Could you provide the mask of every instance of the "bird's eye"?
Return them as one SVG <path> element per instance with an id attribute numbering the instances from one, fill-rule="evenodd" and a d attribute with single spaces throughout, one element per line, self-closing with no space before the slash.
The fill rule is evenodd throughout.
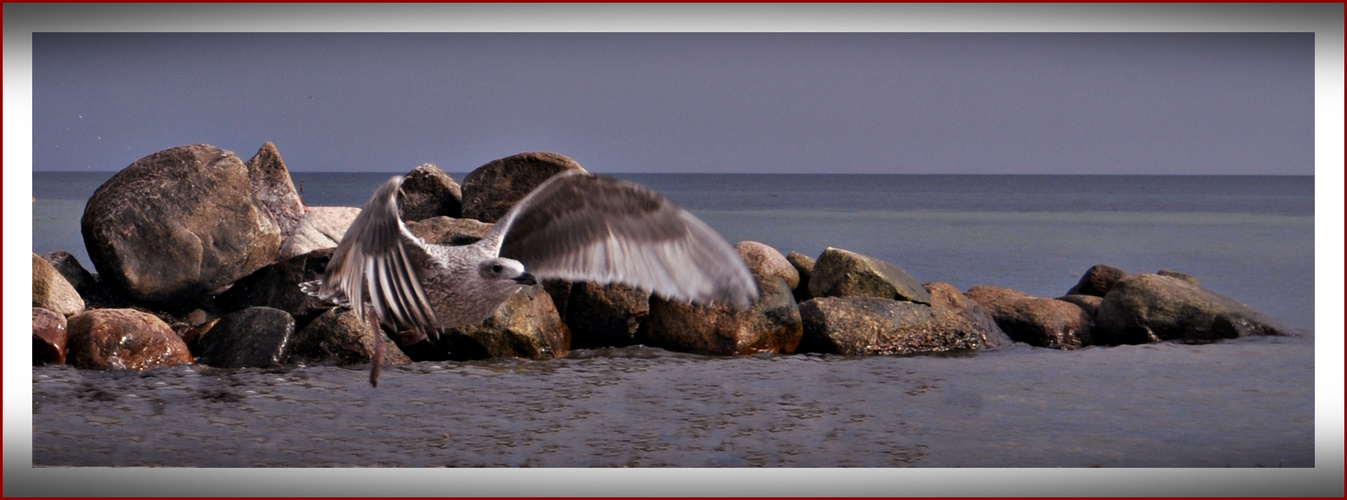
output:
<path id="1" fill-rule="evenodd" d="M 503 266 L 499 264 L 497 264 L 492 267 L 493 272 L 496 273 L 501 273 L 503 270 Z"/>

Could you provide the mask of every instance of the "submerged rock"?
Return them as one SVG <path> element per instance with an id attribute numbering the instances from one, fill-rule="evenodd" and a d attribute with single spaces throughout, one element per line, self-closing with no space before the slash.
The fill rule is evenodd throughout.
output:
<path id="1" fill-rule="evenodd" d="M 38 307 L 32 307 L 33 343 L 33 364 L 65 364 L 68 337 L 67 332 L 67 322 L 65 317 L 58 313 Z"/>
<path id="2" fill-rule="evenodd" d="M 67 361 L 79 368 L 90 369 L 138 371 L 163 366 L 168 366 L 193 362 L 192 356 L 184 342 L 160 318 L 148 313 L 130 309 L 95 309 L 71 317 L 68 321 Z"/>
<path id="3" fill-rule="evenodd" d="M 461 186 L 446 173 L 434 164 L 426 163 L 417 167 L 406 175 L 396 199 L 400 216 L 404 222 L 416 221 L 432 217 L 443 216 L 455 218 L 462 217 L 462 197 Z"/>
<path id="4" fill-rule="evenodd" d="M 557 173 L 569 170 L 585 171 L 577 162 L 563 155 L 545 152 L 526 152 L 495 160 L 481 166 L 474 170 L 465 177 L 462 187 L 462 217 L 474 219 L 484 222 L 494 222 L 502 216 L 516 203 L 536 187 Z"/>
<path id="5" fill-rule="evenodd" d="M 85 302 L 74 288 L 57 269 L 38 255 L 32 254 L 32 306 L 45 309 L 69 316 L 82 312 L 85 308 Z"/>
<path id="6" fill-rule="evenodd" d="M 220 368 L 234 368 L 251 367 L 266 368 L 279 366 L 287 361 L 295 324 L 294 319 L 284 311 L 266 307 L 253 307 L 222 316 L 216 324 L 201 335 L 192 346 L 199 363 Z"/>
<path id="7" fill-rule="evenodd" d="M 1032 297 L 1018 291 L 1003 288 L 986 286 L 975 286 L 964 293 L 968 298 L 986 307 L 997 324 L 1010 338 L 1033 346 L 1060 349 L 1073 349 L 1092 344 L 1090 316 L 1080 307 L 1072 303 L 1060 300 Z"/>
<path id="8" fill-rule="evenodd" d="M 1133 344 L 1171 340 L 1194 342 L 1207 342 L 1253 335 L 1287 335 L 1287 331 L 1270 318 L 1235 300 L 1202 288 L 1182 279 L 1154 274 L 1137 274 L 1119 280 L 1101 302 L 1095 324 L 1096 340 L 1104 345 Z"/>
<path id="9" fill-rule="evenodd" d="M 931 298 L 921 284 L 897 266 L 869 256 L 828 246 L 815 262 L 809 285 L 810 295 L 814 297 L 874 297 L 909 301 L 929 305 Z"/>
<path id="10" fill-rule="evenodd" d="M 718 355 L 742 355 L 758 353 L 789 354 L 795 352 L 802 334 L 800 314 L 789 288 L 781 277 L 754 275 L 762 296 L 748 309 L 740 309 L 727 304 L 695 305 L 654 296 L 650 297 L 650 313 L 638 334 L 641 343 L 674 351 Z"/>
<path id="11" fill-rule="evenodd" d="M 80 225 L 88 253 L 103 282 L 125 291 L 135 300 L 167 306 L 184 306 L 203 296 L 223 291 L 229 284 L 274 261 L 281 242 L 280 229 L 251 188 L 248 169 L 234 153 L 208 145 L 201 144 L 171 148 L 140 159 L 113 176 L 95 191 L 87 203 Z"/>

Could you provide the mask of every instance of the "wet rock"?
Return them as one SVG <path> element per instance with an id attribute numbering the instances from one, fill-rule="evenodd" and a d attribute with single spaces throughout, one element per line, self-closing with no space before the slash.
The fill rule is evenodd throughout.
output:
<path id="1" fill-rule="evenodd" d="M 969 332 L 981 336 L 985 347 L 996 348 L 1012 345 L 1014 341 L 998 326 L 990 313 L 978 303 L 969 299 L 950 284 L 941 282 L 934 282 L 923 285 L 932 297 L 931 308 L 939 329 L 945 331 L 947 336 L 952 339 L 960 339 Z"/>
<path id="2" fill-rule="evenodd" d="M 1119 280 L 1101 302 L 1095 322 L 1096 342 L 1110 345 L 1142 343 L 1171 340 L 1191 342 L 1205 342 L 1254 335 L 1288 335 L 1286 329 L 1267 316 L 1235 300 L 1202 288 L 1182 279 L 1154 274 L 1137 274 Z"/>
<path id="3" fill-rule="evenodd" d="M 66 359 L 67 335 L 67 322 L 65 316 L 49 310 L 38 307 L 32 307 L 33 344 L 33 364 L 64 364 Z"/>
<path id="4" fill-rule="evenodd" d="M 768 245 L 754 241 L 740 241 L 734 245 L 735 250 L 739 253 L 753 274 L 767 276 L 777 276 L 783 278 L 786 282 L 788 287 L 793 290 L 799 285 L 800 280 L 799 273 L 785 257 L 780 252 Z"/>
<path id="5" fill-rule="evenodd" d="M 192 347 L 199 363 L 220 368 L 235 368 L 252 367 L 265 368 L 279 366 L 287 361 L 295 324 L 294 319 L 288 314 L 278 309 L 263 307 L 253 307 L 222 316 L 216 324 L 198 338 Z"/>
<path id="6" fill-rule="evenodd" d="M 411 363 L 411 359 L 380 329 L 376 328 L 371 322 L 357 317 L 352 310 L 344 307 L 336 307 L 321 314 L 295 335 L 290 353 L 291 358 L 317 363 L 332 363 L 343 365 L 368 363 L 372 361 L 377 341 L 385 344 L 384 364 L 399 365 Z"/>
<path id="7" fill-rule="evenodd" d="M 416 221 L 432 217 L 443 216 L 458 218 L 462 216 L 462 199 L 461 186 L 446 173 L 434 164 L 427 163 L 417 167 L 406 175 L 397 197 L 400 217 L 405 221 Z"/>
<path id="8" fill-rule="evenodd" d="M 85 303 L 79 294 L 57 269 L 45 260 L 33 253 L 32 258 L 32 306 L 47 309 L 68 316 L 80 313 L 85 309 Z"/>
<path id="9" fill-rule="evenodd" d="M 619 284 L 600 285 L 592 282 L 580 282 L 568 287 L 568 294 L 563 317 L 572 334 L 571 348 L 623 347 L 637 343 L 636 335 L 641 325 L 649 315 L 650 292 Z"/>
<path id="10" fill-rule="evenodd" d="M 799 311 L 785 281 L 781 277 L 754 275 L 762 295 L 749 309 L 739 309 L 726 304 L 696 305 L 651 296 L 649 314 L 636 338 L 643 344 L 673 351 L 717 355 L 744 355 L 756 353 L 789 354 L 795 352 L 802 336 L 802 326 Z"/>
<path id="11" fill-rule="evenodd" d="M 506 213 L 514 204 L 547 179 L 560 172 L 568 170 L 585 170 L 573 160 L 560 154 L 544 152 L 527 152 L 492 161 L 475 169 L 465 177 L 462 187 L 462 217 L 474 219 L 484 222 L 494 222 Z"/>
<path id="12" fill-rule="evenodd" d="M 949 308 L 951 299 L 942 300 L 940 312 L 928 305 L 877 297 L 820 297 L 799 304 L 804 329 L 799 351 L 853 355 L 902 355 L 919 353 L 982 349 L 986 346 L 984 338 L 999 338 L 985 330 L 985 322 L 981 328 L 972 319 Z"/>
<path id="13" fill-rule="evenodd" d="M 786 258 L 789 263 L 796 269 L 799 280 L 798 285 L 794 287 L 793 294 L 797 302 L 802 302 L 813 298 L 809 291 L 810 276 L 812 275 L 815 264 L 815 260 L 802 254 L 792 251 L 787 254 Z"/>
<path id="14" fill-rule="evenodd" d="M 286 259 L 321 249 L 335 248 L 344 235 L 346 230 L 358 215 L 361 209 L 357 207 L 310 207 L 307 212 L 299 221 L 293 233 L 283 243 L 278 254 L 278 259 Z"/>
<path id="15" fill-rule="evenodd" d="M 897 266 L 884 261 L 850 251 L 829 247 L 817 259 L 810 278 L 810 295 L 814 297 L 874 297 L 909 301 L 929 305 L 931 298 L 922 285 Z"/>
<path id="16" fill-rule="evenodd" d="M 84 369 L 123 370 L 138 371 L 163 366 L 168 366 L 192 362 L 192 356 L 184 342 L 160 318 L 145 312 L 129 309 L 95 309 L 68 318 L 67 362 Z"/>
<path id="17" fill-rule="evenodd" d="M 1072 288 L 1068 290 L 1067 295 L 1090 295 L 1103 297 L 1113 285 L 1117 281 L 1127 275 L 1124 271 L 1118 268 L 1102 264 L 1098 264 L 1090 268 Z"/>
<path id="18" fill-rule="evenodd" d="M 307 210 L 294 185 L 288 170 L 274 144 L 267 141 L 252 158 L 246 163 L 250 184 L 259 204 L 267 210 L 280 231 L 282 241 L 288 239 L 294 232 L 299 222 L 305 215 Z"/>
<path id="19" fill-rule="evenodd" d="M 1179 279 L 1187 282 L 1195 286 L 1201 286 L 1197 278 L 1185 273 L 1169 270 L 1160 270 L 1155 274 Z"/>
<path id="20" fill-rule="evenodd" d="M 998 325 L 1010 338 L 1033 346 L 1060 349 L 1073 349 L 1092 344 L 1090 316 L 1079 305 L 1059 300 L 1033 297 L 1018 291 L 1003 288 L 986 286 L 976 286 L 964 293 L 967 297 L 985 307 Z"/>
<path id="21" fill-rule="evenodd" d="M 1055 299 L 1075 304 L 1086 312 L 1087 316 L 1091 318 L 1092 323 L 1097 314 L 1099 306 L 1103 299 L 1102 297 L 1091 295 L 1074 294 L 1062 296 Z"/>
<path id="22" fill-rule="evenodd" d="M 571 336 L 569 329 L 562 321 L 550 297 L 541 286 L 524 287 L 508 299 L 496 310 L 493 316 L 477 324 L 443 330 L 437 345 L 448 349 L 448 358 L 457 360 L 511 357 L 534 359 L 546 359 L 563 357 L 569 352 Z"/>
<path id="23" fill-rule="evenodd" d="M 98 283 L 95 277 L 80 263 L 76 257 L 64 250 L 57 250 L 42 255 L 41 258 L 53 266 L 81 296 L 97 287 Z"/>
<path id="24" fill-rule="evenodd" d="M 487 234 L 494 224 L 484 223 L 473 219 L 453 218 L 445 216 L 438 216 L 407 223 L 408 230 L 413 234 L 429 243 L 448 245 L 465 245 L 473 243 L 479 240 Z"/>
<path id="25" fill-rule="evenodd" d="M 171 148 L 143 158 L 120 171 L 98 188 L 87 203 L 80 225 L 88 253 L 103 282 L 125 291 L 136 300 L 167 306 L 188 305 L 200 297 L 220 292 L 234 281 L 274 261 L 280 246 L 280 229 L 252 191 L 247 167 L 231 152 L 208 145 L 201 144 Z"/>
<path id="26" fill-rule="evenodd" d="M 229 290 L 215 298 L 215 306 L 220 311 L 231 312 L 253 307 L 267 307 L 282 310 L 295 318 L 300 327 L 334 305 L 300 291 L 299 284 L 321 278 L 335 249 L 326 248 L 289 258 L 265 267 L 237 281 Z"/>

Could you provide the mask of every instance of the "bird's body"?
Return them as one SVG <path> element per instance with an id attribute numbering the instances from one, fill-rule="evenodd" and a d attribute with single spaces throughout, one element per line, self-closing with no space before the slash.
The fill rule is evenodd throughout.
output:
<path id="1" fill-rule="evenodd" d="M 300 285 L 306 293 L 350 307 L 363 317 L 364 290 L 368 290 L 374 316 L 397 331 L 409 330 L 436 339 L 439 330 L 482 322 L 516 291 L 543 278 L 625 284 L 673 299 L 699 303 L 726 302 L 745 307 L 758 298 L 758 287 L 739 254 L 709 226 L 652 190 L 636 184 L 577 171 L 568 171 L 549 178 L 512 207 L 480 241 L 467 245 L 453 246 L 428 243 L 412 234 L 399 218 L 395 199 L 403 178 L 395 176 L 380 186 L 342 237 L 321 279 Z"/>

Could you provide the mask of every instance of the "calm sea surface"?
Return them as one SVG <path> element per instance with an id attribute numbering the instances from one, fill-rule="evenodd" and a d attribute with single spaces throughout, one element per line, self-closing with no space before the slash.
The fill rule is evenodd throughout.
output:
<path id="1" fill-rule="evenodd" d="M 830 245 L 891 261 L 922 282 L 943 281 L 962 289 L 985 283 L 1047 297 L 1061 296 L 1092 264 L 1105 263 L 1134 273 L 1171 269 L 1196 276 L 1205 286 L 1269 314 L 1299 334 L 1295 337 L 1246 339 L 1207 345 L 1163 344 L 1057 351 L 1022 346 L 958 356 L 854 357 L 805 355 L 722 358 L 679 354 L 643 347 L 575 351 L 566 359 L 543 361 L 428 362 L 386 369 L 379 389 L 368 388 L 366 368 L 298 367 L 282 370 L 221 370 L 204 367 L 173 367 L 142 373 L 103 373 L 56 367 L 33 367 L 33 459 L 36 466 L 683 466 L 1314 467 L 1314 179 L 1310 177 L 618 175 L 654 187 L 708 222 L 730 241 L 753 240 L 815 257 Z M 34 173 L 34 253 L 68 250 L 90 268 L 78 227 L 85 200 L 110 174 Z M 294 174 L 308 205 L 360 205 L 388 174 Z"/>

